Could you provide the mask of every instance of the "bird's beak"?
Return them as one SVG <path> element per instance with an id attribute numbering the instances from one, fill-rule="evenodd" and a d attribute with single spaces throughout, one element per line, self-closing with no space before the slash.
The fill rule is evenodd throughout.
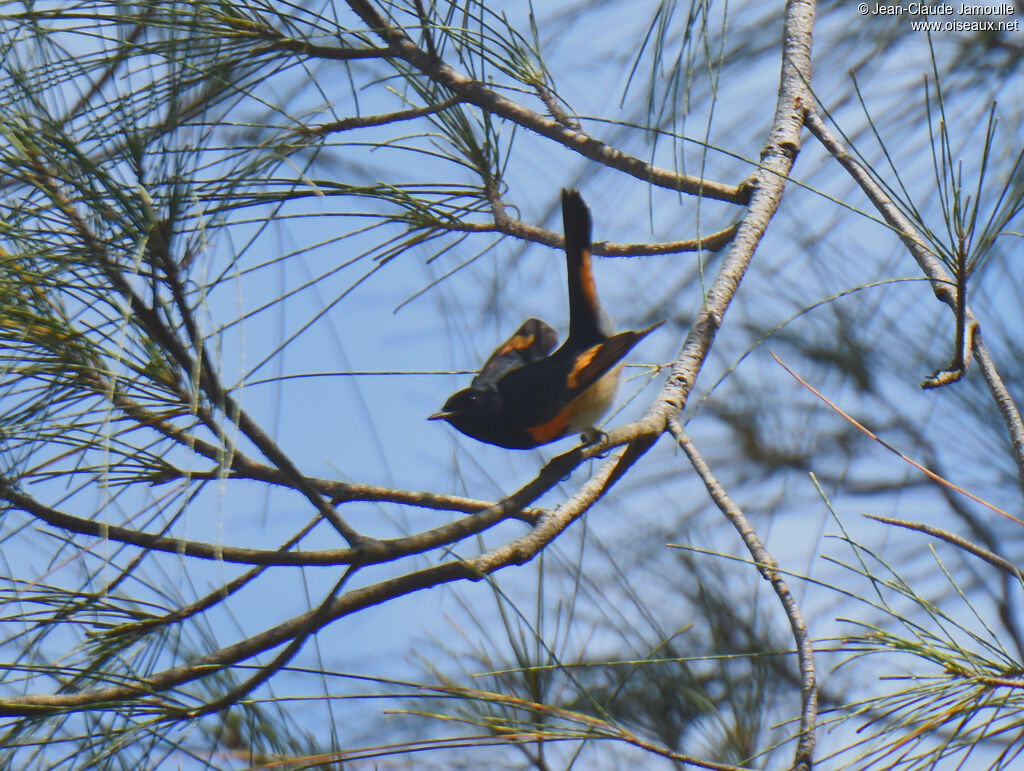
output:
<path id="1" fill-rule="evenodd" d="M 452 412 L 443 410 L 427 416 L 427 420 L 446 420 L 455 414 Z"/>

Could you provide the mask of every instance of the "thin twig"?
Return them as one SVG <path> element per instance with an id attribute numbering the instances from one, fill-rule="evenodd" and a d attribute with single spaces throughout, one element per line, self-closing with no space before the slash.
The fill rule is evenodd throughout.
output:
<path id="1" fill-rule="evenodd" d="M 998 514 L 1020 525 L 1024 525 L 1024 521 L 977 496 L 950 481 L 945 479 L 921 464 L 915 461 L 887 442 L 843 410 L 836 404 L 815 388 L 788 366 L 772 352 L 771 357 L 799 383 L 850 424 L 887 450 L 898 456 L 904 461 L 924 474 L 933 481 L 950 488 Z"/>
<path id="2" fill-rule="evenodd" d="M 613 257 L 651 256 L 700 251 L 717 251 L 729 243 L 738 230 L 738 223 L 699 238 L 657 243 L 620 243 L 601 241 L 592 243 L 592 255 Z M 561 249 L 565 246 L 564 236 L 548 230 L 496 212 L 493 223 L 470 223 L 453 219 L 440 220 L 433 226 L 438 229 L 455 232 L 482 233 L 499 233 Z"/>
<path id="3" fill-rule="evenodd" d="M 437 113 L 447 109 L 459 103 L 458 98 L 450 98 L 436 104 L 381 114 L 366 116 L 353 116 L 314 126 L 298 128 L 295 133 L 308 137 L 322 137 L 332 133 L 347 131 L 357 128 L 375 127 L 414 119 Z"/>
<path id="4" fill-rule="evenodd" d="M 869 514 L 863 515 L 876 521 L 927 534 L 951 544 L 978 557 L 993 566 L 1019 579 L 1024 580 L 1024 571 L 1016 565 L 991 551 L 970 541 L 964 537 L 943 529 L 924 524 Z"/>
<path id="5" fill-rule="evenodd" d="M 777 563 L 767 550 L 740 508 L 733 502 L 678 421 L 674 420 L 670 424 L 670 431 L 700 477 L 714 502 L 738 532 L 765 579 L 770 582 L 782 605 L 789 621 L 795 643 L 801 676 L 802 706 L 800 720 L 800 734 L 795 762 L 796 769 L 811 769 L 815 742 L 814 731 L 817 719 L 818 697 L 816 683 L 816 670 L 812 643 L 798 605 L 777 568 Z"/>

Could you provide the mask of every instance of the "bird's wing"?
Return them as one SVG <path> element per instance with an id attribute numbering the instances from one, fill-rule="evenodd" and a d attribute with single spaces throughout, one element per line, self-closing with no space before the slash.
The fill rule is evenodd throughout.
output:
<path id="1" fill-rule="evenodd" d="M 483 388 L 493 385 L 504 375 L 527 364 L 541 360 L 551 352 L 557 343 L 557 334 L 547 323 L 535 318 L 526 320 L 510 338 L 495 349 L 471 382 L 471 386 Z"/>

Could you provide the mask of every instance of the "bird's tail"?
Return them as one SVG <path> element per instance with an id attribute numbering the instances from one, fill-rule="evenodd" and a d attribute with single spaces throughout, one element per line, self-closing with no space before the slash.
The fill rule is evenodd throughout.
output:
<path id="1" fill-rule="evenodd" d="M 562 189 L 563 221 L 567 267 L 570 320 L 569 337 L 581 344 L 600 341 L 608 337 L 612 332 L 611 325 L 600 304 L 593 276 L 591 258 L 591 213 L 577 190 Z"/>

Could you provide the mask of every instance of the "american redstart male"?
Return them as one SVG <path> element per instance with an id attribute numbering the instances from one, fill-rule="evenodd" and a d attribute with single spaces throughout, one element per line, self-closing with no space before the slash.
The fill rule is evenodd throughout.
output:
<path id="1" fill-rule="evenodd" d="M 468 388 L 455 392 L 429 420 L 444 420 L 463 433 L 484 442 L 508 448 L 526 449 L 554 441 L 573 432 L 583 432 L 584 439 L 592 441 L 601 434 L 593 426 L 608 411 L 615 397 L 623 359 L 632 348 L 661 323 L 639 331 L 628 331 L 613 335 L 610 322 L 599 303 L 591 267 L 591 213 L 576 190 L 562 190 L 562 206 L 569 295 L 569 333 L 566 341 L 552 354 L 558 337 L 550 325 L 531 317 L 511 337 L 491 354 Z"/>

